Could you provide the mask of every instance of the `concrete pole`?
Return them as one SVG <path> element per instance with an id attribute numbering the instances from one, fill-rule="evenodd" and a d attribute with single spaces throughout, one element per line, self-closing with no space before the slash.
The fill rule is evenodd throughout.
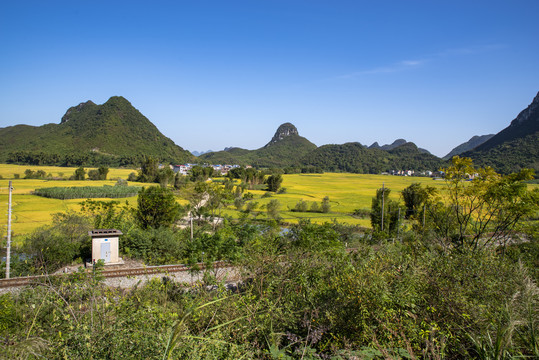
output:
<path id="1" fill-rule="evenodd" d="M 191 215 L 190 220 L 190 228 L 191 232 L 190 237 L 192 241 L 193 239 L 193 218 Z"/>
<path id="2" fill-rule="evenodd" d="M 381 221 L 381 231 L 385 230 L 384 229 L 384 215 L 385 197 L 385 183 L 383 183 L 382 192 L 382 204 Z"/>
<path id="3" fill-rule="evenodd" d="M 9 184 L 9 190 L 8 211 L 8 218 L 7 237 L 7 241 L 6 262 L 6 279 L 10 279 L 10 268 L 11 246 L 11 224 L 12 202 L 12 182 L 10 179 Z"/>

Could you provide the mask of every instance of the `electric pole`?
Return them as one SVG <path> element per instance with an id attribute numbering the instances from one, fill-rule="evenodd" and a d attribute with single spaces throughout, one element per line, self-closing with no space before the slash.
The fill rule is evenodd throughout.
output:
<path id="1" fill-rule="evenodd" d="M 385 183 L 383 183 L 382 192 L 382 205 L 381 222 L 381 230 L 383 233 L 384 229 L 384 206 L 385 198 L 384 200 L 385 194 Z"/>
<path id="2" fill-rule="evenodd" d="M 8 211 L 8 218 L 7 237 L 7 241 L 6 262 L 6 279 L 10 279 L 10 270 L 11 236 L 11 224 L 12 202 L 12 182 L 10 179 L 9 184 L 9 190 Z"/>

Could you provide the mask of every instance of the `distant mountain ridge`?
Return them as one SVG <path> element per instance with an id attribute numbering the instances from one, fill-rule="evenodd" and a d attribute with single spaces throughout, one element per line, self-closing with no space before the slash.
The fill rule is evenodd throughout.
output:
<path id="1" fill-rule="evenodd" d="M 257 167 L 314 167 L 328 171 L 339 171 L 373 173 L 395 170 L 435 170 L 447 166 L 447 162 L 403 139 L 397 139 L 393 143 L 381 146 L 376 142 L 368 147 L 356 142 L 337 145 L 331 144 L 318 147 L 307 139 L 299 135 L 298 129 L 291 123 L 281 124 L 269 142 L 257 150 L 248 150 L 236 147 L 229 147 L 222 151 L 204 153 L 197 158 L 165 136 L 122 96 L 114 96 L 102 105 L 87 101 L 71 107 L 66 111 L 59 124 L 47 124 L 40 126 L 18 125 L 0 128 L 0 162 L 42 165 L 83 165 L 88 166 L 106 164 L 110 166 L 138 165 L 144 156 L 153 156 L 164 162 L 179 164 L 188 162 L 251 165 Z M 509 126 L 495 135 L 474 136 L 467 142 L 456 147 L 445 158 L 450 158 L 455 153 L 472 158 L 477 165 L 494 167 L 498 171 L 508 173 L 528 166 L 539 171 L 539 92 L 531 104 L 517 115 Z"/>
<path id="2" fill-rule="evenodd" d="M 523 168 L 532 168 L 539 173 L 539 91 L 530 105 L 519 113 L 515 119 L 511 121 L 510 125 L 482 144 L 471 150 L 463 153 L 462 156 L 470 157 L 479 165 L 488 165 L 493 167 L 498 171 L 506 173 L 517 171 Z"/>
<path id="3" fill-rule="evenodd" d="M 16 125 L 0 129 L 0 161 L 4 162 L 49 164 L 54 165 L 77 165 L 81 163 L 106 163 L 122 165 L 130 164 L 135 165 L 143 156 L 154 156 L 162 161 L 180 163 L 195 159 L 192 155 L 166 137 L 143 115 L 121 96 L 114 96 L 102 105 L 97 105 L 91 101 L 81 103 L 68 109 L 59 124 L 48 124 L 41 126 Z"/>
<path id="4" fill-rule="evenodd" d="M 452 158 L 453 156 L 458 155 L 471 150 L 482 144 L 491 138 L 496 134 L 490 134 L 486 135 L 478 136 L 477 135 L 472 137 L 466 142 L 459 145 L 451 150 L 448 154 L 443 157 L 443 159 L 448 160 Z"/>
<path id="5" fill-rule="evenodd" d="M 408 141 L 404 139 L 397 139 L 391 144 L 386 144 L 381 146 L 376 142 L 375 142 L 369 146 L 370 150 L 374 148 L 387 151 L 392 150 L 403 145 L 408 143 Z M 419 152 L 423 153 L 432 154 L 427 150 L 422 148 L 418 148 Z"/>
<path id="6" fill-rule="evenodd" d="M 191 152 L 194 156 L 198 156 L 197 157 L 206 153 L 213 152 L 213 150 L 207 150 L 205 151 L 191 151 Z"/>

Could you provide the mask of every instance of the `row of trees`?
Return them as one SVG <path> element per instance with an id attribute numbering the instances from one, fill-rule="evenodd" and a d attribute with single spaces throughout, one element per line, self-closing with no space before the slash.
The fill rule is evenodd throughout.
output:
<path id="1" fill-rule="evenodd" d="M 77 166 L 99 166 L 114 167 L 137 166 L 143 161 L 144 155 L 126 155 L 120 156 L 103 154 L 95 152 L 81 153 L 59 154 L 39 152 L 19 151 L 8 153 L 4 160 L 8 163 L 26 165 L 39 165 L 62 166 L 68 167 Z"/>
<path id="2" fill-rule="evenodd" d="M 74 173 L 70 178 L 70 180 L 85 180 L 86 176 L 87 173 L 88 175 L 88 179 L 91 180 L 106 180 L 109 170 L 109 168 L 107 167 L 102 166 L 97 169 L 93 169 L 86 172 L 86 169 L 84 167 L 80 166 L 80 167 L 76 169 Z"/>

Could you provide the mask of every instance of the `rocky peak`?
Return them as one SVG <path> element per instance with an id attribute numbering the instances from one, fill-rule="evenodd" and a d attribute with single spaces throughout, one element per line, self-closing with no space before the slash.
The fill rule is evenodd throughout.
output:
<path id="1" fill-rule="evenodd" d="M 539 122 L 539 91 L 536 96 L 533 100 L 531 104 L 524 110 L 520 112 L 518 116 L 512 121 L 510 126 L 516 126 L 530 120 Z"/>
<path id="2" fill-rule="evenodd" d="M 297 128 L 292 124 L 290 123 L 285 123 L 281 125 L 280 125 L 275 134 L 271 140 L 266 146 L 268 146 L 282 140 L 286 137 L 294 135 L 299 135 Z"/>
<path id="3" fill-rule="evenodd" d="M 80 103 L 79 105 L 71 107 L 66 111 L 65 115 L 61 118 L 61 123 L 64 123 L 70 120 L 70 116 L 71 114 L 80 112 L 85 108 L 96 104 L 89 100 L 86 102 Z"/>

